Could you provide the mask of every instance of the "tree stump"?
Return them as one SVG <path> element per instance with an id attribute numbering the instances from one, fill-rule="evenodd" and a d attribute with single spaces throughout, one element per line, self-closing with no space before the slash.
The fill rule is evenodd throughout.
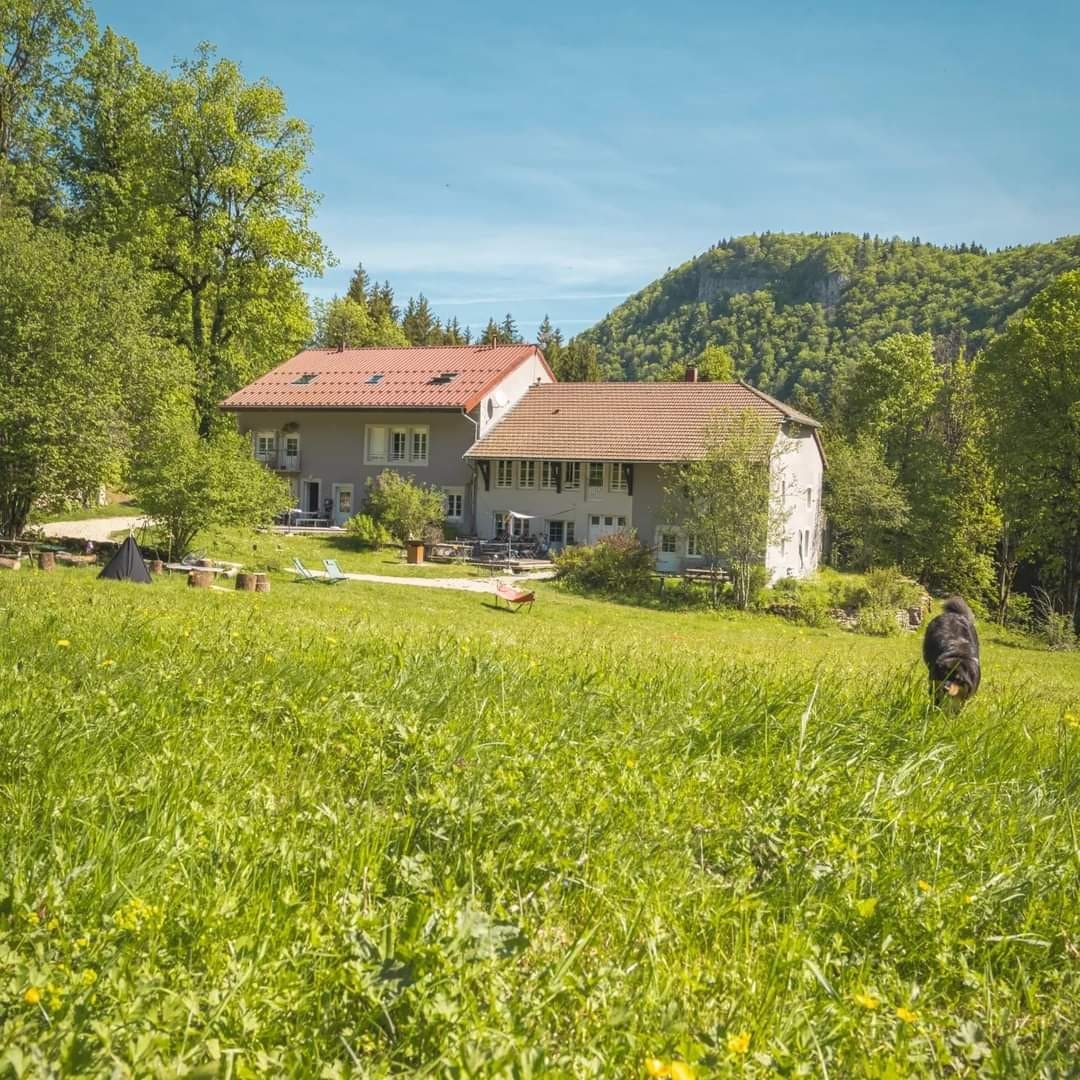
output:
<path id="1" fill-rule="evenodd" d="M 43 551 L 39 553 L 38 560 L 39 568 L 43 571 L 47 572 L 56 570 L 56 556 L 54 552 L 50 551 Z"/>
<path id="2" fill-rule="evenodd" d="M 255 591 L 257 582 L 257 574 L 241 571 L 237 573 L 235 586 L 238 591 Z"/>
<path id="3" fill-rule="evenodd" d="M 21 561 L 19 557 L 6 557 L 0 556 L 0 569 L 17 570 L 21 569 Z"/>
<path id="4" fill-rule="evenodd" d="M 165 565 L 163 560 L 159 559 L 154 559 L 150 561 L 149 567 L 151 574 L 163 574 L 165 571 Z"/>
<path id="5" fill-rule="evenodd" d="M 205 558 L 197 560 L 196 566 L 200 568 L 212 568 L 213 564 L 212 560 Z"/>
<path id="6" fill-rule="evenodd" d="M 188 579 L 188 585 L 192 587 L 210 589 L 213 583 L 214 576 L 211 571 L 203 569 L 193 569 L 189 572 Z"/>
<path id="7" fill-rule="evenodd" d="M 261 593 L 268 593 L 270 590 L 270 582 L 268 574 L 264 573 L 254 574 L 255 580 L 254 591 Z"/>

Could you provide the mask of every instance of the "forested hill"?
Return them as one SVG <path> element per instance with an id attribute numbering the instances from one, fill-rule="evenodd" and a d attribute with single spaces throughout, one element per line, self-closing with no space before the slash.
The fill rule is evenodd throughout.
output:
<path id="1" fill-rule="evenodd" d="M 604 378 L 648 379 L 669 378 L 710 344 L 724 345 L 733 357 L 737 375 L 782 398 L 820 406 L 827 399 L 832 376 L 859 347 L 896 332 L 930 332 L 966 346 L 970 354 L 986 343 L 1016 310 L 1060 273 L 1080 266 L 1080 236 L 988 253 L 976 245 L 945 248 L 920 242 L 845 234 L 765 234 L 726 240 L 667 274 L 624 302 L 579 338 L 597 345 Z"/>

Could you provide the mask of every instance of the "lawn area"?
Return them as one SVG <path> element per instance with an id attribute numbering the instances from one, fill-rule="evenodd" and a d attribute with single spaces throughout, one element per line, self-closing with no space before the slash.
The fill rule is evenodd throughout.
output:
<path id="1" fill-rule="evenodd" d="M 322 559 L 336 559 L 344 572 L 373 574 L 385 576 L 443 578 L 488 576 L 486 570 L 458 564 L 426 563 L 417 566 L 407 564 L 401 551 L 395 547 L 373 550 L 363 548 L 351 537 L 338 533 L 322 535 L 257 532 L 245 529 L 213 528 L 202 531 L 195 540 L 194 548 L 215 559 L 240 563 L 249 569 L 277 571 L 292 567 L 293 557 L 299 557 L 310 569 L 323 571 Z M 140 542 L 151 545 L 154 541 L 151 531 Z"/>
<path id="2" fill-rule="evenodd" d="M 175 577 L 149 587 L 98 581 L 90 570 L 0 576 L 0 1075 L 47 1075 L 639 1077 L 647 1057 L 688 1060 L 697 1076 L 1068 1076 L 1076 1070 L 1080 989 L 1080 851 L 1075 840 L 1080 748 L 1080 656 L 1034 651 L 984 628 L 984 686 L 958 718 L 928 707 L 916 636 L 882 639 L 797 627 L 770 617 L 660 611 L 585 599 L 541 583 L 532 614 L 495 611 L 485 596 L 383 585 L 301 586 L 276 573 L 269 595 L 191 590 Z M 285 563 L 323 538 L 267 537 Z"/>
<path id="3" fill-rule="evenodd" d="M 41 511 L 32 512 L 29 523 L 32 526 L 61 521 L 81 521 L 129 515 L 138 515 L 142 512 L 133 497 L 122 495 L 110 496 L 106 503 L 87 507 L 72 507 L 45 512 Z"/>

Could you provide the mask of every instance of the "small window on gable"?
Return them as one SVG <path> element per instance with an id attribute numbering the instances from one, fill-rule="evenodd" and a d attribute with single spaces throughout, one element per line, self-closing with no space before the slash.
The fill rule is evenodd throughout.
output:
<path id="1" fill-rule="evenodd" d="M 374 373 L 366 380 L 367 384 L 371 384 L 374 385 L 380 383 L 384 377 L 384 374 L 380 373 Z"/>
<path id="2" fill-rule="evenodd" d="M 305 373 L 291 381 L 296 385 L 306 385 L 314 381 L 318 377 L 318 373 Z"/>

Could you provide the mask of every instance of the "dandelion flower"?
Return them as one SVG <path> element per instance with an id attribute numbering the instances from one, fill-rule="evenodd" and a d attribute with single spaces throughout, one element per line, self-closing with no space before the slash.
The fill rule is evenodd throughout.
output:
<path id="1" fill-rule="evenodd" d="M 28 911 L 25 915 L 26 920 L 32 925 L 38 925 L 40 922 L 40 917 L 37 911 Z"/>
<path id="2" fill-rule="evenodd" d="M 54 931 L 58 929 L 60 924 L 58 919 L 54 917 L 50 919 L 46 925 L 46 929 L 50 931 Z"/>
<path id="3" fill-rule="evenodd" d="M 858 913 L 861 918 L 866 919 L 872 918 L 875 913 L 878 902 L 878 897 L 869 897 L 856 901 L 856 908 Z"/>
<path id="4" fill-rule="evenodd" d="M 57 647 L 64 647 L 62 648 L 70 647 L 70 641 L 66 639 L 58 639 L 56 643 Z"/>
<path id="5" fill-rule="evenodd" d="M 880 1004 L 880 999 L 872 994 L 862 993 L 857 993 L 852 997 L 856 1003 L 868 1010 L 876 1010 Z"/>
<path id="6" fill-rule="evenodd" d="M 103 668 L 110 668 L 116 665 L 116 660 L 109 658 L 102 661 L 100 666 Z"/>
<path id="7" fill-rule="evenodd" d="M 729 1035 L 726 1043 L 728 1051 L 734 1054 L 744 1054 L 748 1051 L 751 1037 L 748 1032 L 739 1032 L 741 1033 Z"/>
<path id="8" fill-rule="evenodd" d="M 81 979 L 84 986 L 92 986 L 97 980 L 98 976 L 96 970 L 88 968 L 82 972 Z"/>
<path id="9" fill-rule="evenodd" d="M 693 1080 L 695 1074 L 692 1068 L 687 1062 L 676 1060 L 671 1062 L 668 1075 L 674 1080 Z"/>
<path id="10" fill-rule="evenodd" d="M 635 768 L 637 764 L 636 760 L 632 758 L 628 758 L 626 761 L 626 767 L 631 769 Z"/>
<path id="11" fill-rule="evenodd" d="M 915 1023 L 918 1019 L 918 1013 L 902 1006 L 896 1008 L 895 1012 L 897 1017 L 906 1023 Z"/>
<path id="12" fill-rule="evenodd" d="M 668 1067 L 660 1058 L 650 1057 L 645 1059 L 644 1066 L 646 1071 L 649 1076 L 658 1078 L 671 1076 L 670 1071 Z"/>
<path id="13" fill-rule="evenodd" d="M 928 882 L 920 878 L 917 883 L 919 890 L 924 893 L 928 893 L 932 891 L 932 885 Z"/>
<path id="14" fill-rule="evenodd" d="M 39 1004 L 42 998 L 42 993 L 40 989 L 34 986 L 30 986 L 24 993 L 24 1001 L 30 1005 L 35 1005 Z"/>
<path id="15" fill-rule="evenodd" d="M 1080 729 L 1080 715 L 1069 712 L 1064 714 L 1064 720 L 1067 725 L 1075 729 Z"/>

